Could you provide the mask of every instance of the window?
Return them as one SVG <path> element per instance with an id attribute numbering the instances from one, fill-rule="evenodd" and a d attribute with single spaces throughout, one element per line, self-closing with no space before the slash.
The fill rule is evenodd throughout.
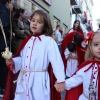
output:
<path id="1" fill-rule="evenodd" d="M 56 30 L 56 26 L 58 25 L 60 21 L 55 17 L 54 18 L 54 26 L 53 30 Z"/>
<path id="2" fill-rule="evenodd" d="M 32 9 L 33 13 L 34 11 L 39 9 L 36 5 L 32 4 Z"/>
<path id="3" fill-rule="evenodd" d="M 43 0 L 49 5 L 51 5 L 51 0 Z"/>

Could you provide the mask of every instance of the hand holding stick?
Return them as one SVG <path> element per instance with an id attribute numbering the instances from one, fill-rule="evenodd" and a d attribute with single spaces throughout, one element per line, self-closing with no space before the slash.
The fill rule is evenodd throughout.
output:
<path id="1" fill-rule="evenodd" d="M 0 26 L 3 34 L 6 47 L 4 52 L 1 53 L 3 58 L 7 59 L 11 59 L 12 57 L 12 53 L 10 52 L 8 47 L 7 46 L 6 38 L 3 27 L 1 20 L 0 18 Z M 10 64 L 10 66 L 11 66 L 11 65 Z"/>

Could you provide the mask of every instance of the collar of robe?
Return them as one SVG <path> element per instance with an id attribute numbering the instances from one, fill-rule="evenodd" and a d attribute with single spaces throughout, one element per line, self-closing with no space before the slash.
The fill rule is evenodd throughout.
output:
<path id="1" fill-rule="evenodd" d="M 89 68 L 84 71 L 85 72 L 89 70 L 91 68 L 92 68 L 95 63 L 97 63 L 98 71 L 100 71 L 100 61 L 93 59 L 91 59 L 92 64 L 91 64 Z"/>
<path id="2" fill-rule="evenodd" d="M 20 52 L 28 41 L 32 36 L 37 37 L 38 37 L 38 38 L 41 42 L 41 38 L 39 37 L 43 34 L 32 34 L 30 35 L 22 41 L 21 45 L 20 46 L 16 52 L 13 57 L 14 57 L 18 56 Z"/>
<path id="3" fill-rule="evenodd" d="M 39 40 L 41 41 L 41 40 L 40 36 L 43 34 L 38 33 L 37 34 L 33 34 L 30 36 L 38 37 Z"/>

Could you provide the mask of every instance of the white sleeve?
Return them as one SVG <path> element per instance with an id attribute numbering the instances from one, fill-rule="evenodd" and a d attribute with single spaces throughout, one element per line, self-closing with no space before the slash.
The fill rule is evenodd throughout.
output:
<path id="1" fill-rule="evenodd" d="M 70 33 L 74 31 L 72 28 L 68 33 Z"/>
<path id="2" fill-rule="evenodd" d="M 58 34 L 58 42 L 62 42 L 62 40 L 63 40 L 60 32 L 58 32 L 57 36 Z"/>
<path id="3" fill-rule="evenodd" d="M 22 59 L 21 54 L 20 52 L 20 56 L 13 58 L 14 64 L 14 68 L 11 70 L 15 73 L 16 73 L 21 69 L 22 65 L 22 61 L 21 57 Z"/>
<path id="4" fill-rule="evenodd" d="M 67 49 L 69 48 L 66 48 L 64 54 L 66 58 L 72 53 Z"/>
<path id="5" fill-rule="evenodd" d="M 83 69 L 81 69 L 75 74 L 77 75 L 74 75 L 65 81 L 66 83 L 66 89 L 69 90 L 72 88 L 76 87 L 81 84 L 83 83 L 83 78 L 85 74 Z"/>
<path id="6" fill-rule="evenodd" d="M 57 82 L 61 82 L 65 81 L 65 75 L 63 62 L 61 56 L 57 45 L 55 41 L 51 38 L 48 44 L 48 58 L 51 63 L 51 64 L 53 68 L 53 72 L 56 78 L 57 78 Z"/>

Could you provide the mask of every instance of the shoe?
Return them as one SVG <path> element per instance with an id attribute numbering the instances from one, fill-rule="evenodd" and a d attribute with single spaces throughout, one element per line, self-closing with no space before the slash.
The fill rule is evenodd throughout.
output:
<path id="1" fill-rule="evenodd" d="M 0 97 L 3 97 L 4 95 L 4 90 L 2 89 L 0 89 Z"/>

